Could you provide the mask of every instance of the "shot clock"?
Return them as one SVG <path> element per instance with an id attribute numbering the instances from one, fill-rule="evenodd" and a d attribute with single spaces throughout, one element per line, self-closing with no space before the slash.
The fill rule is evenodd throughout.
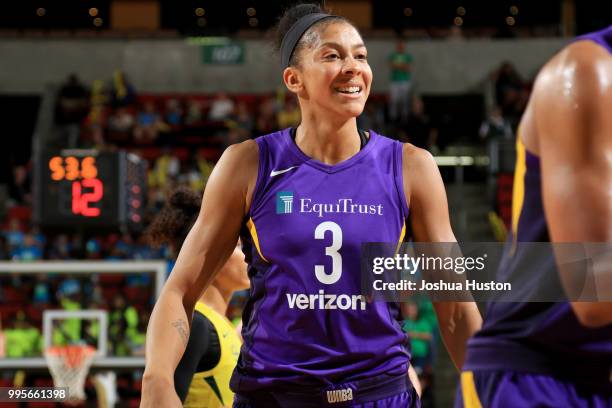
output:
<path id="1" fill-rule="evenodd" d="M 113 230 L 125 227 L 132 230 L 137 230 L 141 228 L 146 195 L 146 162 L 133 154 L 125 152 L 100 152 L 93 150 L 64 150 L 60 151 L 44 151 L 38 156 L 35 184 L 34 220 L 42 228 L 82 229 L 94 228 L 108 230 Z"/>

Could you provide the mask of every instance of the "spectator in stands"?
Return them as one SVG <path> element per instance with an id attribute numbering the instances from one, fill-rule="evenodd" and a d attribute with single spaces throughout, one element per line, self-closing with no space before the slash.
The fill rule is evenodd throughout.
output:
<path id="1" fill-rule="evenodd" d="M 134 141 L 137 143 L 143 143 L 148 144 L 153 143 L 157 139 L 160 128 L 163 126 L 161 118 L 155 107 L 155 104 L 151 101 L 146 101 L 142 111 L 138 112 L 135 126 L 133 131 Z"/>
<path id="2" fill-rule="evenodd" d="M 252 135 L 254 125 L 254 121 L 245 102 L 238 102 L 234 112 L 226 121 L 226 125 L 228 128 L 228 133 L 226 141 L 227 146 L 249 139 Z"/>
<path id="3" fill-rule="evenodd" d="M 497 105 L 501 108 L 503 115 L 508 117 L 517 115 L 516 106 L 521 96 L 522 91 L 524 87 L 524 83 L 521 77 L 518 73 L 513 65 L 509 62 L 505 60 L 493 74 L 493 78 L 495 82 L 495 96 Z"/>
<path id="4" fill-rule="evenodd" d="M 30 233 L 25 234 L 23 244 L 14 249 L 11 255 L 11 260 L 27 261 L 31 261 L 38 260 L 42 259 L 43 255 L 43 251 L 37 243 L 34 236 Z"/>
<path id="5" fill-rule="evenodd" d="M 18 165 L 13 168 L 13 179 L 9 189 L 9 195 L 11 200 L 10 205 L 31 205 L 32 201 L 31 192 L 31 179 L 29 165 Z"/>
<path id="6" fill-rule="evenodd" d="M 409 142 L 418 147 L 429 150 L 435 145 L 437 137 L 437 130 L 432 127 L 429 117 L 425 113 L 423 100 L 418 97 L 414 97 L 411 112 L 405 126 L 407 136 Z"/>
<path id="7" fill-rule="evenodd" d="M 358 118 L 358 124 L 359 128 L 364 129 L 385 129 L 385 121 L 384 108 L 380 107 L 382 106 L 371 99 L 366 103 L 365 109 L 362 114 Z"/>
<path id="8" fill-rule="evenodd" d="M 131 348 L 129 343 L 138 332 L 139 319 L 137 310 L 131 305 L 127 305 L 125 297 L 121 294 L 117 294 L 113 299 L 111 309 L 109 315 L 109 342 L 113 351 L 113 355 L 118 356 L 127 356 L 131 354 Z"/>
<path id="9" fill-rule="evenodd" d="M 182 163 L 181 175 L 178 178 L 179 183 L 186 185 L 191 189 L 198 192 L 203 191 L 205 183 L 205 176 L 207 179 L 210 172 L 210 170 L 203 173 L 200 167 L 200 160 L 198 157 L 197 152 L 192 151 L 188 160 Z"/>
<path id="10" fill-rule="evenodd" d="M 85 245 L 86 255 L 86 259 L 91 260 L 97 260 L 102 259 L 102 244 L 99 238 L 91 238 L 87 240 Z"/>
<path id="11" fill-rule="evenodd" d="M 9 254 L 10 254 L 17 248 L 23 245 L 24 241 L 25 234 L 22 230 L 21 225 L 19 219 L 15 218 L 10 218 L 8 223 L 9 227 L 8 231 L 4 232 L 4 236 L 7 242 Z"/>
<path id="12" fill-rule="evenodd" d="M 58 287 L 56 297 L 62 309 L 70 311 L 76 311 L 81 309 L 81 286 L 78 280 L 73 278 L 69 278 L 62 281 Z M 58 320 L 54 325 L 52 332 L 53 343 L 59 345 L 69 344 L 78 342 L 81 338 L 81 320 L 77 318 Z"/>
<path id="13" fill-rule="evenodd" d="M 139 311 L 139 320 L 137 329 L 131 338 L 131 349 L 132 355 L 137 356 L 145 356 L 145 349 L 146 331 L 148 324 L 150 316 L 150 312 L 144 309 Z"/>
<path id="14" fill-rule="evenodd" d="M 180 162 L 178 157 L 174 156 L 170 148 L 163 148 L 160 156 L 156 159 L 152 170 L 149 172 L 148 179 L 149 186 L 164 188 L 168 185 L 169 181 L 177 178 L 180 171 Z"/>
<path id="15" fill-rule="evenodd" d="M 410 108 L 412 88 L 412 67 L 413 59 L 412 55 L 406 52 L 403 40 L 396 41 L 395 51 L 389 57 L 389 62 L 391 74 L 389 89 L 389 115 L 391 120 L 395 122 L 399 120 L 402 124 L 407 120 L 410 112 Z"/>
<path id="16" fill-rule="evenodd" d="M 87 344 L 93 345 L 97 347 L 98 341 L 100 334 L 100 323 L 98 319 L 83 319 L 83 331 L 84 339 Z M 98 310 L 103 308 L 98 303 L 94 301 L 87 302 L 87 310 Z"/>
<path id="17" fill-rule="evenodd" d="M 144 234 L 142 234 L 137 237 L 135 245 L 133 245 L 132 257 L 130 258 L 137 260 L 145 260 L 158 259 L 161 257 L 161 253 L 157 250 L 153 249 L 148 243 L 146 238 Z M 146 274 L 130 274 L 127 278 L 128 282 L 130 282 L 131 278 L 143 276 L 149 276 Z M 142 279 L 138 279 L 138 283 L 142 281 Z"/>
<path id="18" fill-rule="evenodd" d="M 62 84 L 58 92 L 55 111 L 55 120 L 57 124 L 61 126 L 66 141 L 62 145 L 73 148 L 77 147 L 80 124 L 87 115 L 89 110 L 89 92 L 74 73 L 70 74 L 66 82 Z"/>
<path id="19" fill-rule="evenodd" d="M 259 109 L 256 116 L 255 129 L 254 136 L 258 136 L 270 133 L 278 129 L 277 119 L 276 115 L 274 99 L 270 97 L 263 97 L 259 105 Z"/>
<path id="20" fill-rule="evenodd" d="M 6 356 L 14 358 L 34 357 L 42 355 L 42 343 L 40 330 L 32 325 L 22 311 L 17 314 L 9 328 L 4 330 Z"/>
<path id="21" fill-rule="evenodd" d="M 213 121 L 222 121 L 228 119 L 234 111 L 234 103 L 232 99 L 224 92 L 218 92 L 211 104 L 211 107 L 209 113 L 209 119 Z"/>
<path id="22" fill-rule="evenodd" d="M 90 110 L 83 124 L 83 129 L 81 133 L 81 147 L 92 147 L 101 148 L 104 144 L 104 128 L 106 124 L 105 108 L 109 98 L 104 88 L 104 82 L 98 79 L 93 81 L 90 102 Z"/>
<path id="23" fill-rule="evenodd" d="M 113 77 L 113 82 L 111 90 L 111 103 L 113 107 L 116 107 L 132 105 L 136 102 L 136 94 L 135 90 L 133 86 L 128 79 L 126 74 L 125 74 L 120 70 L 115 70 Z"/>
<path id="24" fill-rule="evenodd" d="M 169 99 L 166 101 L 165 114 L 165 122 L 172 127 L 177 127 L 181 125 L 183 120 L 183 111 L 181 107 L 180 102 L 176 99 Z"/>
<path id="25" fill-rule="evenodd" d="M 132 257 L 133 245 L 133 239 L 131 235 L 127 233 L 122 234 L 121 238 L 115 243 L 112 254 L 119 259 L 129 259 Z"/>
<path id="26" fill-rule="evenodd" d="M 203 105 L 201 101 L 193 99 L 189 99 L 187 106 L 187 113 L 185 119 L 185 124 L 190 125 L 194 125 L 200 123 L 203 119 Z"/>
<path id="27" fill-rule="evenodd" d="M 289 127 L 297 127 L 301 120 L 301 113 L 296 99 L 292 94 L 288 97 L 284 98 L 284 103 L 281 107 L 277 114 L 277 120 L 278 126 L 282 129 Z"/>
<path id="28" fill-rule="evenodd" d="M 72 258 L 71 253 L 72 249 L 72 245 L 67 234 L 58 234 L 53 240 L 49 249 L 47 258 L 53 260 L 68 260 Z"/>
<path id="29" fill-rule="evenodd" d="M 114 111 L 109 117 L 107 122 L 108 124 L 108 141 L 113 143 L 125 144 L 131 142 L 132 131 L 135 124 L 135 119 L 127 107 L 121 106 L 114 110 Z"/>
<path id="30" fill-rule="evenodd" d="M 516 155 L 514 135 L 510 121 L 503 116 L 501 108 L 496 105 L 491 112 L 490 116 L 483 122 L 480 128 L 479 133 L 481 140 L 485 141 L 489 158 L 488 175 L 488 197 L 492 208 L 499 212 L 497 196 L 497 181 L 500 173 L 513 174 Z"/>
<path id="31" fill-rule="evenodd" d="M 52 302 L 51 292 L 49 284 L 49 274 L 37 274 L 34 287 L 33 292 L 32 300 L 33 304 L 48 304 Z"/>
<path id="32" fill-rule="evenodd" d="M 501 109 L 499 106 L 495 106 L 491 112 L 490 116 L 483 122 L 480 128 L 479 133 L 480 138 L 487 141 L 503 139 L 504 140 L 512 140 L 514 136 L 509 122 L 503 117 Z"/>

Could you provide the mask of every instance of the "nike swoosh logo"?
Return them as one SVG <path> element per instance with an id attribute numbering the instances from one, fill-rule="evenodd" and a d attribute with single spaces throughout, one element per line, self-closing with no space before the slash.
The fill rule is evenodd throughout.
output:
<path id="1" fill-rule="evenodd" d="M 270 174 L 270 177 L 272 177 L 285 173 L 298 167 L 300 166 L 293 166 L 288 168 L 280 170 L 272 170 Z"/>

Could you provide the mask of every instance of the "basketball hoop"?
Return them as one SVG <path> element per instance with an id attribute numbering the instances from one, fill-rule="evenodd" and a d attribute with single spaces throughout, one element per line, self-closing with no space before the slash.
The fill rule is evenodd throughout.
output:
<path id="1" fill-rule="evenodd" d="M 69 402 L 79 402 L 86 399 L 84 388 L 85 380 L 93 359 L 96 354 L 96 349 L 90 346 L 84 345 L 69 345 L 65 346 L 55 346 L 47 347 L 44 354 L 55 385 L 57 387 L 68 387 Z"/>

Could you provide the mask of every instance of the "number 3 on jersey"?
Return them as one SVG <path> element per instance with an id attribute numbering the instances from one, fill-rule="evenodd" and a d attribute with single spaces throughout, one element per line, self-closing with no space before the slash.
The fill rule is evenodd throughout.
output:
<path id="1" fill-rule="evenodd" d="M 340 279 L 342 272 L 342 258 L 340 253 L 338 252 L 342 245 L 342 231 L 339 225 L 330 221 L 325 221 L 317 226 L 314 234 L 316 239 L 324 240 L 326 231 L 331 231 L 332 235 L 332 244 L 326 247 L 325 250 L 326 255 L 332 257 L 332 270 L 330 274 L 326 273 L 324 265 L 315 265 L 315 275 L 320 282 L 324 284 L 334 284 Z"/>

